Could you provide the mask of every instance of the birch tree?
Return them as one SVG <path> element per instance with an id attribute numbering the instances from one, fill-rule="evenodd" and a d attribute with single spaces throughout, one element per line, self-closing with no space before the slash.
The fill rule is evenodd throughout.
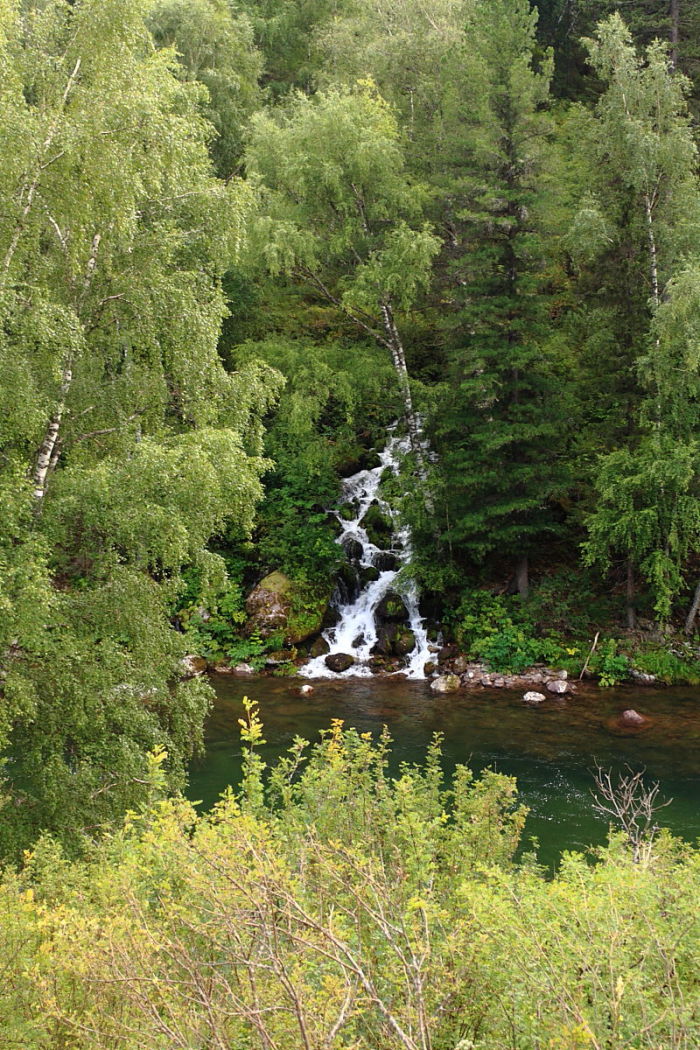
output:
<path id="1" fill-rule="evenodd" d="M 440 242 L 421 218 L 422 187 L 411 182 L 406 173 L 394 115 L 369 82 L 352 90 L 332 89 L 311 99 L 299 95 L 285 110 L 274 114 L 260 114 L 253 122 L 247 161 L 249 176 L 260 183 L 263 214 L 258 231 L 260 249 L 271 272 L 287 273 L 335 308 L 358 332 L 378 341 L 390 354 L 403 403 L 405 419 L 414 454 L 422 463 L 420 424 L 413 402 L 402 322 L 429 284 L 432 263 Z"/>
<path id="2" fill-rule="evenodd" d="M 700 193 L 696 173 L 697 155 L 685 103 L 686 81 L 669 66 L 668 46 L 654 42 L 640 58 L 621 19 L 616 15 L 600 25 L 597 36 L 588 45 L 594 68 L 609 84 L 592 118 L 586 140 L 596 170 L 591 183 L 593 193 L 576 229 L 598 229 L 604 244 L 600 254 L 627 243 L 633 252 L 634 277 L 647 303 L 640 308 L 642 330 L 629 348 L 639 385 L 633 409 L 633 428 L 623 446 L 600 460 L 596 485 L 599 501 L 589 520 L 588 559 L 608 566 L 615 551 L 627 560 L 628 626 L 634 626 L 634 573 L 639 570 L 652 589 L 655 610 L 662 620 L 670 616 L 672 601 L 681 588 L 683 561 L 699 542 L 697 507 L 697 364 L 694 346 L 698 309 L 696 263 L 691 260 L 700 235 Z M 624 291 L 620 286 L 615 290 L 620 308 L 625 310 Z"/>
<path id="3" fill-rule="evenodd" d="M 155 49 L 145 21 L 151 5 L 143 0 L 84 0 L 71 6 L 56 0 L 22 7 L 0 2 L 1 125 L 0 306 L 0 646 L 3 666 L 1 744 L 13 758 L 7 769 L 3 849 L 23 844 L 44 826 L 78 839 L 139 800 L 146 751 L 159 743 L 168 747 L 170 784 L 182 784 L 184 764 L 199 740 L 209 693 L 199 682 L 171 686 L 178 679 L 183 643 L 167 621 L 183 564 L 196 563 L 221 576 L 221 564 L 206 553 L 207 541 L 230 520 L 250 529 L 262 473 L 260 415 L 268 408 L 277 383 L 270 371 L 252 366 L 239 375 L 226 375 L 217 355 L 217 335 L 225 307 L 218 279 L 242 236 L 246 202 L 241 188 L 212 178 L 206 146 L 211 131 L 200 115 L 201 89 L 178 79 L 173 52 Z"/>

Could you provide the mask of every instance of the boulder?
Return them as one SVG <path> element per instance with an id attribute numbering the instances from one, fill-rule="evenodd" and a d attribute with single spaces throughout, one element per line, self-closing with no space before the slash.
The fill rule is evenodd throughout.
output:
<path id="1" fill-rule="evenodd" d="M 396 636 L 393 647 L 395 655 L 405 656 L 414 651 L 416 644 L 415 634 L 408 627 L 399 627 Z"/>
<path id="2" fill-rule="evenodd" d="M 261 581 L 246 598 L 246 610 L 248 617 L 246 628 L 248 634 L 258 633 L 263 640 L 279 632 L 283 635 L 285 645 L 294 646 L 317 634 L 320 630 L 328 605 L 328 595 L 309 593 L 281 572 L 272 572 Z"/>
<path id="3" fill-rule="evenodd" d="M 622 728 L 640 728 L 648 724 L 649 720 L 643 715 L 633 709 L 627 709 L 619 715 L 617 722 Z"/>
<path id="4" fill-rule="evenodd" d="M 527 703 L 533 704 L 537 704 L 542 702 L 546 699 L 545 695 L 539 692 L 533 691 L 527 691 L 523 696 L 523 701 Z"/>
<path id="5" fill-rule="evenodd" d="M 437 666 L 433 661 L 428 661 L 424 666 L 424 673 L 426 677 L 431 675 L 437 670 Z"/>
<path id="6" fill-rule="evenodd" d="M 460 653 L 454 660 L 452 666 L 456 674 L 463 674 L 469 669 L 469 662 L 466 656 Z"/>
<path id="7" fill-rule="evenodd" d="M 380 572 L 394 571 L 398 570 L 399 565 L 397 556 L 389 551 L 383 551 L 374 556 L 374 564 Z"/>
<path id="8" fill-rule="evenodd" d="M 339 653 L 329 654 L 325 659 L 325 663 L 328 669 L 336 673 L 341 673 L 349 669 L 355 662 L 355 658 L 349 654 Z"/>
<path id="9" fill-rule="evenodd" d="M 380 549 L 385 549 L 391 545 L 393 530 L 393 525 L 390 519 L 385 515 L 377 504 L 372 504 L 366 512 L 362 520 L 362 525 L 366 532 L 370 542 Z"/>
<path id="10" fill-rule="evenodd" d="M 183 676 L 188 678 L 200 676 L 206 671 L 207 665 L 206 659 L 196 655 L 187 655 L 182 660 L 182 672 Z"/>
<path id="11" fill-rule="evenodd" d="M 329 644 L 323 636 L 318 636 L 314 641 L 310 647 L 309 651 L 309 655 L 312 659 L 326 654 L 329 650 Z"/>
<path id="12" fill-rule="evenodd" d="M 430 687 L 433 692 L 438 693 L 450 693 L 459 690 L 461 683 L 459 677 L 453 674 L 446 674 L 438 677 L 433 680 Z"/>
<path id="13" fill-rule="evenodd" d="M 378 605 L 376 613 L 378 620 L 388 622 L 405 622 L 408 618 L 408 613 L 403 600 L 400 595 L 393 591 L 389 591 Z"/>
<path id="14" fill-rule="evenodd" d="M 359 578 L 361 587 L 363 588 L 368 584 L 374 582 L 378 579 L 380 574 L 379 569 L 374 566 L 361 567 L 359 571 Z"/>
<path id="15" fill-rule="evenodd" d="M 546 682 L 546 687 L 549 692 L 559 695 L 563 695 L 571 691 L 571 687 L 567 681 L 559 679 Z"/>

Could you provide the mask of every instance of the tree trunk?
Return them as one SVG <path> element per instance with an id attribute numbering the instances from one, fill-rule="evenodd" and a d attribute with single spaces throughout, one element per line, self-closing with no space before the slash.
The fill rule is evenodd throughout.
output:
<path id="1" fill-rule="evenodd" d="M 687 636 L 691 635 L 693 631 L 696 617 L 700 608 L 700 580 L 696 587 L 693 600 L 685 622 L 685 632 Z"/>
<path id="2" fill-rule="evenodd" d="M 46 491 L 46 480 L 56 447 L 61 423 L 65 407 L 65 401 L 71 385 L 73 376 L 72 369 L 72 363 L 68 362 L 63 369 L 58 404 L 49 422 L 37 456 L 33 474 L 34 490 L 33 495 L 39 507 Z"/>
<path id="3" fill-rule="evenodd" d="M 627 559 L 626 594 L 626 611 L 627 627 L 633 631 L 636 627 L 635 590 L 634 567 L 631 557 Z"/>
<path id="4" fill-rule="evenodd" d="M 680 0 L 670 0 L 669 8 L 670 24 L 670 39 L 671 47 L 670 58 L 672 67 L 674 71 L 678 68 L 678 47 L 680 36 Z"/>
<path id="5" fill-rule="evenodd" d="M 394 321 L 393 312 L 390 304 L 382 304 L 381 309 L 386 336 L 391 350 L 393 364 L 397 375 L 400 390 L 404 405 L 404 410 L 411 448 L 416 457 L 422 477 L 425 477 L 425 458 L 422 440 L 422 427 L 413 405 L 409 379 L 404 350 L 399 332 Z"/>
<path id="6" fill-rule="evenodd" d="M 527 599 L 529 595 L 529 563 L 527 555 L 523 555 L 518 561 L 516 567 L 516 581 L 518 592 L 521 598 Z"/>

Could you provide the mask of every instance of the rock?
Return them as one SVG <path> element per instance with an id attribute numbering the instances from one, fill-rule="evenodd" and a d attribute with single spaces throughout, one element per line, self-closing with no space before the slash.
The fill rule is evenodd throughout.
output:
<path id="1" fill-rule="evenodd" d="M 383 551 L 374 556 L 374 564 L 380 572 L 392 571 L 396 571 L 399 566 L 397 556 L 387 551 Z"/>
<path id="2" fill-rule="evenodd" d="M 318 636 L 314 641 L 310 647 L 309 651 L 309 655 L 312 659 L 326 654 L 329 650 L 329 644 L 323 636 Z"/>
<path id="3" fill-rule="evenodd" d="M 546 687 L 549 692 L 559 695 L 563 695 L 571 691 L 571 687 L 567 681 L 560 679 L 548 681 Z"/>
<path id="4" fill-rule="evenodd" d="M 231 669 L 230 673 L 243 675 L 254 674 L 255 672 L 254 668 L 248 663 L 243 662 L 236 665 Z"/>
<path id="5" fill-rule="evenodd" d="M 366 566 L 359 569 L 359 578 L 361 587 L 363 588 L 368 584 L 374 582 L 379 578 L 380 572 L 375 566 Z"/>
<path id="6" fill-rule="evenodd" d="M 627 709 L 619 715 L 617 722 L 621 726 L 627 728 L 639 728 L 647 724 L 649 720 L 634 709 Z"/>
<path id="7" fill-rule="evenodd" d="M 301 696 L 306 696 L 311 695 L 314 691 L 314 687 L 309 684 L 305 684 L 300 687 L 298 691 Z"/>
<path id="8" fill-rule="evenodd" d="M 342 545 L 348 559 L 352 562 L 360 561 L 364 553 L 362 545 L 359 540 L 355 539 L 350 536 L 346 536 L 343 541 Z"/>
<path id="9" fill-rule="evenodd" d="M 441 648 L 437 656 L 437 661 L 441 666 L 446 664 L 456 657 L 460 655 L 456 645 L 448 644 Z"/>
<path id="10" fill-rule="evenodd" d="M 390 519 L 385 516 L 377 504 L 372 504 L 368 509 L 362 520 L 362 525 L 366 532 L 370 542 L 380 549 L 386 549 L 391 543 L 393 532 L 393 525 Z"/>
<path id="11" fill-rule="evenodd" d="M 557 674 L 557 679 L 565 681 L 568 679 L 568 672 L 565 670 L 559 670 L 555 673 Z"/>
<path id="12" fill-rule="evenodd" d="M 265 667 L 277 667 L 291 662 L 296 657 L 296 651 L 278 650 L 267 654 L 265 658 Z"/>
<path id="13" fill-rule="evenodd" d="M 432 675 L 437 669 L 437 665 L 431 661 L 427 661 L 424 666 L 424 673 L 426 677 Z"/>
<path id="14" fill-rule="evenodd" d="M 408 613 L 403 600 L 400 595 L 393 591 L 389 591 L 378 605 L 376 612 L 377 620 L 391 622 L 405 622 L 408 618 Z"/>
<path id="15" fill-rule="evenodd" d="M 468 670 L 469 662 L 467 658 L 462 653 L 453 660 L 453 668 L 456 674 L 463 674 Z"/>
<path id="16" fill-rule="evenodd" d="M 292 581 L 282 573 L 274 572 L 265 577 L 250 593 L 246 601 L 246 609 L 252 629 L 256 630 L 263 639 L 273 634 L 286 628 L 291 606 Z"/>
<path id="17" fill-rule="evenodd" d="M 405 656 L 414 651 L 416 644 L 415 634 L 408 628 L 403 628 L 399 627 L 393 648 L 396 655 Z"/>
<path id="18" fill-rule="evenodd" d="M 491 676 L 485 675 L 480 678 L 480 683 L 482 686 L 489 687 L 492 685 L 492 681 Z"/>
<path id="19" fill-rule="evenodd" d="M 246 629 L 249 634 L 258 633 L 263 640 L 277 633 L 283 633 L 285 646 L 294 646 L 319 633 L 328 604 L 328 596 L 304 590 L 282 572 L 272 572 L 255 587 L 246 600 L 247 622 Z"/>
<path id="20" fill-rule="evenodd" d="M 533 704 L 537 704 L 542 702 L 546 699 L 545 695 L 539 692 L 533 691 L 527 691 L 523 696 L 523 701 L 527 703 Z"/>
<path id="21" fill-rule="evenodd" d="M 657 680 L 655 675 L 633 669 L 630 672 L 630 677 L 636 682 L 641 685 L 647 685 L 654 684 Z"/>
<path id="22" fill-rule="evenodd" d="M 182 670 L 183 676 L 188 678 L 200 676 L 206 671 L 207 665 L 206 659 L 196 655 L 187 655 L 182 660 Z"/>
<path id="23" fill-rule="evenodd" d="M 336 673 L 341 673 L 349 669 L 355 662 L 355 658 L 348 654 L 338 653 L 326 655 L 325 662 L 326 666 L 332 671 Z"/>
<path id="24" fill-rule="evenodd" d="M 497 688 L 501 688 L 505 687 L 506 683 L 505 679 L 502 677 L 496 677 L 493 681 L 493 686 Z"/>
<path id="25" fill-rule="evenodd" d="M 461 683 L 459 677 L 453 674 L 448 674 L 439 676 L 432 681 L 430 687 L 433 692 L 438 693 L 448 693 L 457 691 L 460 687 Z"/>

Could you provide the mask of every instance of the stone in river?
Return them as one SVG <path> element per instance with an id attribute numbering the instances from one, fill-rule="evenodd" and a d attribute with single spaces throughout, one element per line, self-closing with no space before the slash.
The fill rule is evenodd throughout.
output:
<path id="1" fill-rule="evenodd" d="M 460 687 L 461 683 L 459 677 L 453 674 L 448 674 L 440 676 L 433 680 L 430 687 L 433 692 L 440 693 L 447 693 L 457 691 Z"/>
<path id="2" fill-rule="evenodd" d="M 304 696 L 310 695 L 314 692 L 314 688 L 309 684 L 303 684 L 299 689 L 299 695 Z"/>
<path id="3" fill-rule="evenodd" d="M 325 662 L 326 666 L 332 671 L 336 673 L 341 673 L 349 669 L 355 662 L 355 658 L 348 654 L 338 653 L 326 655 Z"/>
<path id="4" fill-rule="evenodd" d="M 546 687 L 549 692 L 560 695 L 566 694 L 571 691 L 571 688 L 567 681 L 561 679 L 547 682 Z"/>
<path id="5" fill-rule="evenodd" d="M 627 709 L 620 714 L 618 720 L 618 724 L 623 727 L 628 728 L 640 728 L 648 723 L 648 719 L 633 709 Z"/>
<path id="6" fill-rule="evenodd" d="M 523 696 L 523 701 L 528 703 L 535 704 L 543 702 L 546 698 L 544 694 L 534 691 L 527 691 Z"/>

